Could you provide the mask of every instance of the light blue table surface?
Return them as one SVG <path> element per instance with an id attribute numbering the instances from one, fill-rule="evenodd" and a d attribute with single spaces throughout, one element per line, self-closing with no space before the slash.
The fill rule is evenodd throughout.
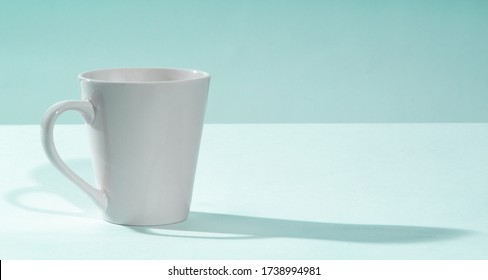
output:
<path id="1" fill-rule="evenodd" d="M 214 124 L 205 125 L 190 216 L 187 221 L 174 225 L 150 228 L 118 226 L 103 221 L 97 209 L 86 196 L 50 165 L 41 148 L 39 125 L 0 126 L 0 163 L 2 170 L 0 178 L 0 259 L 308 259 L 488 259 L 488 124 Z M 87 136 L 82 125 L 58 125 L 54 131 L 59 153 L 74 169 L 92 183 Z"/>

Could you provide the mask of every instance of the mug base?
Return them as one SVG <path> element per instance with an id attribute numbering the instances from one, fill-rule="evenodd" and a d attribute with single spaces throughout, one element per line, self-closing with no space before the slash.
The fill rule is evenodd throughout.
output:
<path id="1" fill-rule="evenodd" d="M 184 216 L 184 217 L 176 219 L 170 219 L 158 221 L 134 221 L 136 220 L 130 221 L 115 221 L 105 216 L 104 219 L 106 222 L 117 225 L 126 226 L 139 226 L 143 227 L 158 226 L 162 226 L 180 223 L 184 221 L 188 218 L 188 215 Z"/>

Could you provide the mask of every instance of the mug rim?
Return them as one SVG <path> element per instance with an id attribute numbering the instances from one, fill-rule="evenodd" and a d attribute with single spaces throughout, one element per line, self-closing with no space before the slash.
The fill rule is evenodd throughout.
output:
<path id="1" fill-rule="evenodd" d="M 210 77 L 209 73 L 200 70 L 185 68 L 161 67 L 117 67 L 115 68 L 102 68 L 90 70 L 82 72 L 78 75 L 78 79 L 82 81 L 99 83 L 116 84 L 159 84 L 176 83 L 206 79 Z M 188 77 L 179 79 L 163 80 L 136 81 L 130 81 L 116 80 L 104 79 L 89 77 L 91 75 L 102 72 L 117 71 L 128 71 L 126 70 L 155 71 L 160 71 L 177 72 L 184 73 L 188 75 Z"/>

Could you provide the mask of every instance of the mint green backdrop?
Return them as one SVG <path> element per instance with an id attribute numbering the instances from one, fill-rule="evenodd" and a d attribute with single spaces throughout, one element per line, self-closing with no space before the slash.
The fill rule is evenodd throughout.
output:
<path id="1" fill-rule="evenodd" d="M 196 68 L 212 73 L 211 90 L 206 119 L 209 123 L 259 122 L 488 122 L 488 1 L 272 1 L 268 0 L 224 1 L 12 1 L 0 0 L 0 124 L 38 124 L 45 109 L 56 101 L 79 98 L 77 74 L 82 71 L 98 68 L 143 66 Z M 59 121 L 66 123 L 81 123 L 81 118 L 70 112 Z"/>

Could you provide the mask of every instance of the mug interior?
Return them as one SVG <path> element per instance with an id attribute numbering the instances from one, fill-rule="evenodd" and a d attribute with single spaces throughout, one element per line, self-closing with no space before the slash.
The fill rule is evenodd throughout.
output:
<path id="1" fill-rule="evenodd" d="M 208 77 L 210 75 L 202 71 L 186 69 L 166 68 L 115 68 L 113 69 L 104 69 L 85 72 L 80 74 L 79 77 L 82 80 L 115 83 L 148 83 L 171 82 L 200 79 Z"/>

